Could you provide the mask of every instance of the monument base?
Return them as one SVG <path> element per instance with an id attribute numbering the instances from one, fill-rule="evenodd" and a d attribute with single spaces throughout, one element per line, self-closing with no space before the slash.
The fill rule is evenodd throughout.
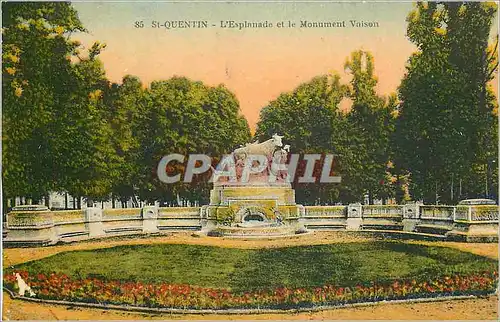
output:
<path id="1" fill-rule="evenodd" d="M 234 226 L 219 226 L 217 227 L 209 233 L 209 236 L 234 237 L 267 237 L 288 236 L 295 235 L 297 231 L 295 225 L 288 225 L 274 226 L 270 225 L 268 226 L 242 227 Z"/>
<path id="2" fill-rule="evenodd" d="M 295 196 L 294 191 L 289 184 L 265 185 L 251 185 L 245 186 L 228 184 L 215 186 L 211 193 L 211 201 L 210 205 L 203 207 L 202 214 L 205 224 L 204 231 L 211 236 L 260 236 L 265 237 L 274 236 L 293 235 L 297 231 L 304 231 L 297 220 L 302 216 L 303 206 L 295 204 Z"/>

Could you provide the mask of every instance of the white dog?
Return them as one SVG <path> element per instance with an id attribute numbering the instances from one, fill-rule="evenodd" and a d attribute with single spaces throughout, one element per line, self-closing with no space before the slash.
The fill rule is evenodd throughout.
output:
<path id="1" fill-rule="evenodd" d="M 21 296 L 25 296 L 25 292 L 28 291 L 30 296 L 35 296 L 35 294 L 31 289 L 31 288 L 22 278 L 19 273 L 16 273 L 14 274 L 17 280 L 19 289 L 19 295 Z"/>

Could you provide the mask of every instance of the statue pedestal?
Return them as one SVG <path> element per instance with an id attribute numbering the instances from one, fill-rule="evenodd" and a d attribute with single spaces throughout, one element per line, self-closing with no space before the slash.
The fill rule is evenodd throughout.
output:
<path id="1" fill-rule="evenodd" d="M 228 204 L 231 200 L 244 199 L 252 199 L 256 198 L 261 199 L 276 199 L 278 204 L 295 204 L 295 194 L 289 183 L 275 184 L 250 184 L 246 185 L 236 184 L 227 184 L 215 185 L 210 194 L 210 204 Z"/>
<path id="2" fill-rule="evenodd" d="M 246 185 L 230 184 L 223 184 L 215 185 L 210 195 L 210 204 L 205 210 L 205 216 L 211 227 L 214 227 L 208 235 L 225 236 L 272 236 L 293 235 L 299 227 L 298 220 L 300 216 L 302 207 L 295 203 L 295 194 L 289 183 L 269 184 L 259 184 Z"/>

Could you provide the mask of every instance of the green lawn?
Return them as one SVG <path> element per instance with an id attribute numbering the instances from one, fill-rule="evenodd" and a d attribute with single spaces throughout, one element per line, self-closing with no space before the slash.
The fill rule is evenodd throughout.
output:
<path id="1" fill-rule="evenodd" d="M 113 280 L 130 280 L 151 283 L 180 283 L 208 287 L 228 287 L 238 291 L 281 286 L 298 287 L 318 286 L 328 284 L 335 284 L 344 286 L 373 281 L 379 282 L 399 278 L 431 278 L 453 273 L 469 273 L 496 270 L 498 266 L 495 260 L 449 248 L 406 244 L 402 242 L 367 242 L 355 243 L 251 250 L 190 245 L 152 245 L 122 246 L 97 250 L 65 252 L 53 256 L 19 265 L 14 268 L 26 270 L 31 274 L 56 272 L 63 273 L 73 277 L 97 277 Z"/>

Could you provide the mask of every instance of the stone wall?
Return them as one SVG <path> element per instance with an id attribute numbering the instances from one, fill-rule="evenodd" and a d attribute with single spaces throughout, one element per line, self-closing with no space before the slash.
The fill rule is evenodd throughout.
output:
<path id="1" fill-rule="evenodd" d="M 52 211 L 43 206 L 17 206 L 8 214 L 5 227 L 7 234 L 3 241 L 5 246 L 18 246 L 47 245 L 62 242 L 114 236 L 140 234 L 156 234 L 173 231 L 202 231 L 206 229 L 206 215 L 201 207 L 171 207 L 159 208 L 155 206 L 146 206 L 142 208 L 114 209 L 87 208 L 82 210 Z M 439 206 L 415 204 L 401 205 L 367 205 L 354 204 L 346 206 L 306 206 L 300 211 L 299 223 L 310 230 L 380 231 L 432 237 L 450 240 L 475 241 L 494 241 L 498 239 L 499 206 Z"/>

